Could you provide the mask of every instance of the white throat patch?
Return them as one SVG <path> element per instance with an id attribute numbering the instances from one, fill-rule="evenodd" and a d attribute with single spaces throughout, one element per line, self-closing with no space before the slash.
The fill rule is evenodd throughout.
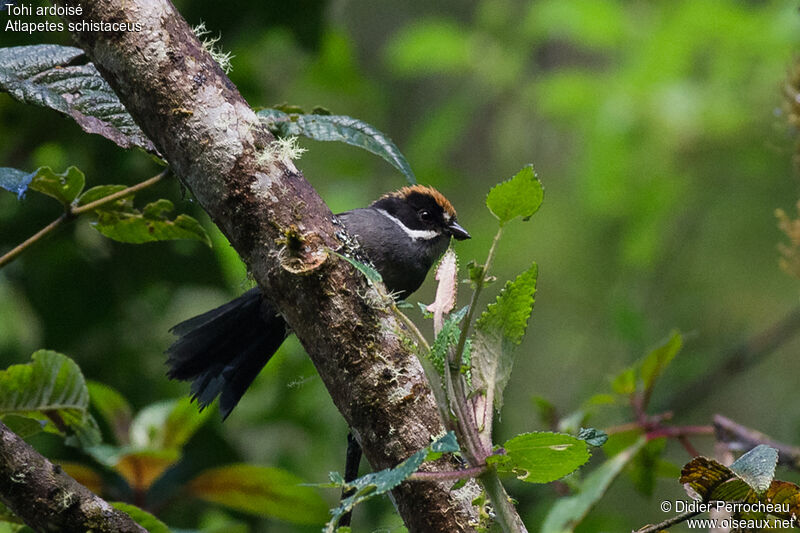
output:
<path id="1" fill-rule="evenodd" d="M 413 240 L 430 240 L 439 236 L 440 234 L 433 230 L 417 230 L 409 228 L 403 224 L 400 220 L 382 209 L 377 209 L 379 212 L 399 226 L 407 236 Z"/>

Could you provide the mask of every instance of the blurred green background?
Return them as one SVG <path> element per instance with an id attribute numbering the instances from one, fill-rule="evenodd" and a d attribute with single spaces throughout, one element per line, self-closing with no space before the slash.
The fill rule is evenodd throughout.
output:
<path id="1" fill-rule="evenodd" d="M 292 103 L 309 109 L 317 105 L 364 120 L 390 135 L 407 157 L 421 182 L 436 186 L 450 198 L 473 239 L 455 246 L 463 262 L 484 258 L 496 227 L 483 202 L 489 187 L 533 162 L 546 189 L 543 208 L 530 222 L 511 224 L 499 249 L 495 273 L 503 281 L 537 260 L 540 271 L 536 308 L 508 390 L 497 442 L 522 431 L 543 429 L 531 398 L 541 395 L 567 414 L 593 395 L 609 391 L 609 378 L 676 328 L 692 335 L 654 395 L 656 407 L 669 410 L 673 393 L 713 369 L 724 353 L 782 318 L 798 304 L 798 283 L 778 269 L 776 207 L 793 213 L 799 187 L 792 163 L 795 140 L 784 116 L 782 86 L 800 46 L 800 17 L 796 1 L 625 0 L 453 1 L 304 0 L 292 2 L 182 0 L 174 3 L 192 26 L 202 21 L 234 56 L 231 77 L 252 106 Z M 56 349 L 76 359 L 87 377 L 116 387 L 137 407 L 188 393 L 188 385 L 166 380 L 163 351 L 171 343 L 170 326 L 243 292 L 250 285 L 241 264 L 220 236 L 213 250 L 191 241 L 130 246 L 109 241 L 79 220 L 0 271 L 0 367 L 27 360 L 36 348 Z M 285 467 L 310 481 L 326 481 L 328 471 L 343 469 L 346 428 L 302 349 L 294 340 L 287 342 L 224 425 L 215 419 L 191 441 L 184 469 L 239 460 Z M 134 183 L 158 172 L 148 155 L 120 150 L 103 138 L 86 135 L 68 118 L 0 96 L 0 165 L 30 170 L 45 164 L 59 171 L 74 163 L 86 173 L 87 184 Z M 785 441 L 800 444 L 800 402 L 786 401 L 796 395 L 800 342 L 794 340 L 734 377 L 710 374 L 675 416 L 680 424 L 707 424 L 719 412 Z M 297 164 L 335 212 L 362 206 L 405 181 L 384 161 L 349 146 L 300 141 L 309 150 Z M 664 519 L 656 503 L 683 495 L 676 479 L 659 479 L 652 499 L 640 494 L 622 477 L 582 527 L 582 531 L 627 530 Z M 0 253 L 29 236 L 59 215 L 57 203 L 33 192 L 21 199 L 0 191 Z M 536 487 L 510 481 L 510 489 L 532 531 L 557 496 L 552 486 Z M 402 524 L 386 498 L 356 510 L 355 531 L 397 531 Z M 165 196 L 212 227 L 207 218 L 173 180 L 140 194 L 137 203 Z M 172 505 L 161 517 L 175 527 L 196 527 L 206 508 L 189 503 Z M 67 34 L 16 34 L 0 33 L 0 46 L 53 42 L 70 44 Z M 625 409 L 607 409 L 591 422 L 598 427 L 629 421 Z M 249 520 L 254 531 L 317 531 L 277 522 Z M 678 465 L 690 458 L 672 442 L 666 453 Z M 434 289 L 429 281 L 411 300 L 431 301 Z M 693 442 L 705 454 L 714 453 L 710 438 Z"/>

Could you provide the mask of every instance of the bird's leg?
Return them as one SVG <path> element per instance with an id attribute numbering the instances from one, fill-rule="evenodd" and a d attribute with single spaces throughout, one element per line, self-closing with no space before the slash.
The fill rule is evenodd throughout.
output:
<path id="1" fill-rule="evenodd" d="M 344 477 L 344 481 L 349 483 L 355 480 L 358 476 L 359 467 L 362 455 L 362 450 L 360 445 L 350 431 L 347 437 L 347 446 L 345 470 Z M 351 522 L 352 511 L 349 511 L 342 516 L 338 523 L 339 526 L 349 526 Z M 355 492 L 355 488 L 343 489 L 340 500 L 344 500 Z"/>

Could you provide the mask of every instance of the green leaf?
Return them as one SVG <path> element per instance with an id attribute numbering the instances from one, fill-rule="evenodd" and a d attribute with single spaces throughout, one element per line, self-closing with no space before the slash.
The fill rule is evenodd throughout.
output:
<path id="1" fill-rule="evenodd" d="M 46 350 L 39 350 L 32 355 L 32 361 L 27 364 L 12 365 L 0 373 L 0 414 L 16 414 L 37 415 L 45 417 L 59 430 L 72 432 L 84 447 L 100 441 L 99 431 L 88 412 L 89 396 L 84 378 L 79 368 L 71 359 L 57 352 Z"/>
<path id="2" fill-rule="evenodd" d="M 71 204 L 82 190 L 85 184 L 85 178 L 83 173 L 74 166 L 70 166 L 66 171 L 60 174 L 56 174 L 48 167 L 42 167 L 37 170 L 33 179 L 30 183 L 29 188 L 50 196 L 61 202 L 65 206 Z"/>
<path id="3" fill-rule="evenodd" d="M 26 103 L 51 108 L 74 119 L 84 131 L 104 136 L 123 148 L 140 147 L 152 153 L 157 153 L 153 144 L 135 123 L 112 89 L 99 73 L 93 64 L 72 64 L 85 53 L 79 48 L 55 45 L 32 45 L 0 48 L 0 90 L 8 93 L 14 98 Z"/>
<path id="4" fill-rule="evenodd" d="M 525 167 L 511 179 L 497 185 L 490 190 L 486 200 L 486 205 L 498 219 L 501 226 L 518 217 L 527 220 L 538 211 L 543 199 L 543 189 L 531 165 Z"/>
<path id="5" fill-rule="evenodd" d="M 759 494 L 764 493 L 770 486 L 774 478 L 776 468 L 778 459 L 778 450 L 769 446 L 761 444 L 752 449 L 738 458 L 730 467 L 733 472 Z"/>
<path id="6" fill-rule="evenodd" d="M 629 395 L 634 393 L 636 389 L 636 368 L 632 366 L 625 369 L 612 379 L 611 387 L 614 392 L 621 395 Z"/>
<path id="7" fill-rule="evenodd" d="M 532 483 L 547 483 L 561 478 L 571 473 L 588 461 L 590 456 L 587 446 L 584 441 L 570 435 L 548 432 L 532 432 L 518 435 L 506 442 L 503 446 L 505 453 L 501 455 L 494 455 L 487 458 L 487 463 L 495 463 L 499 472 L 506 472 L 513 473 L 521 480 Z"/>
<path id="8" fill-rule="evenodd" d="M 187 485 L 188 493 L 199 499 L 258 516 L 271 517 L 297 524 L 322 524 L 327 518 L 327 505 L 314 488 L 302 485 L 303 480 L 283 469 L 243 464 L 234 464 L 206 470 L 196 477 Z"/>
<path id="9" fill-rule="evenodd" d="M 161 199 L 145 206 L 141 212 L 127 205 L 120 209 L 105 209 L 95 211 L 96 219 L 92 224 L 94 228 L 102 234 L 117 241 L 136 244 L 148 242 L 183 239 L 197 240 L 211 247 L 211 241 L 206 231 L 198 221 L 190 216 L 181 213 L 171 221 L 166 213 L 173 211 L 173 204 L 169 200 Z"/>
<path id="10" fill-rule="evenodd" d="M 441 376 L 444 372 L 444 365 L 448 358 L 449 349 L 457 343 L 461 332 L 459 325 L 468 310 L 468 305 L 460 310 L 449 315 L 445 320 L 439 333 L 437 334 L 428 356 L 429 358 Z"/>
<path id="11" fill-rule="evenodd" d="M 584 441 L 591 446 L 598 447 L 602 446 L 608 441 L 608 435 L 604 432 L 595 428 L 581 428 L 579 433 L 578 438 Z"/>
<path id="12" fill-rule="evenodd" d="M 198 411 L 187 396 L 178 400 L 173 400 L 155 403 L 140 411 L 134 419 L 130 427 L 130 443 L 136 449 L 151 449 L 160 450 L 181 448 L 211 416 L 211 410 Z"/>
<path id="13" fill-rule="evenodd" d="M 170 529 L 162 522 L 153 515 L 131 504 L 123 502 L 110 502 L 111 506 L 127 514 L 138 524 L 150 533 L 170 533 Z"/>
<path id="14" fill-rule="evenodd" d="M 646 496 L 651 497 L 654 491 L 657 472 L 657 465 L 666 446 L 666 438 L 658 438 L 650 441 L 646 444 L 631 463 L 630 474 L 634 487 L 641 493 Z"/>
<path id="15" fill-rule="evenodd" d="M 476 332 L 473 340 L 472 353 L 472 377 L 475 390 L 486 395 L 488 405 L 493 405 L 498 411 L 502 406 L 503 391 L 510 377 L 513 361 L 513 348 L 520 343 L 526 331 L 528 320 L 533 309 L 538 269 L 535 262 L 529 269 L 517 276 L 515 280 L 507 283 L 495 302 L 489 305 L 486 310 L 476 322 Z"/>
<path id="16" fill-rule="evenodd" d="M 348 262 L 360 272 L 372 283 L 380 283 L 383 281 L 379 272 L 369 265 L 347 256 L 334 251 L 333 253 Z"/>
<path id="17" fill-rule="evenodd" d="M 664 371 L 680 350 L 682 346 L 682 336 L 676 330 L 665 343 L 650 352 L 642 362 L 641 371 L 642 380 L 645 392 L 651 390 L 659 376 Z"/>
<path id="18" fill-rule="evenodd" d="M 8 427 L 13 432 L 23 439 L 27 439 L 27 438 L 43 431 L 46 422 L 29 417 L 11 414 L 0 416 L 0 421 Z"/>
<path id="19" fill-rule="evenodd" d="M 395 34 L 387 45 L 387 61 L 400 75 L 415 76 L 431 73 L 454 73 L 464 71 L 474 66 L 470 46 L 470 37 L 456 21 L 445 19 L 433 19 L 429 18 L 416 21 Z"/>
<path id="20" fill-rule="evenodd" d="M 430 445 L 417 452 L 394 468 L 371 473 L 361 477 L 349 483 L 345 483 L 339 473 L 331 473 L 330 477 L 336 486 L 356 490 L 353 494 L 341 500 L 339 506 L 331 511 L 332 517 L 323 530 L 326 533 L 334 533 L 339 520 L 345 514 L 350 511 L 359 503 L 392 490 L 416 471 L 430 453 L 451 453 L 459 451 L 458 443 L 452 430 Z"/>
<path id="21" fill-rule="evenodd" d="M 27 189 L 36 172 L 28 173 L 14 168 L 6 167 L 0 167 L 0 187 L 16 194 L 18 198 L 22 196 Z"/>
<path id="22" fill-rule="evenodd" d="M 90 380 L 87 384 L 91 403 L 94 408 L 101 418 L 112 432 L 118 444 L 124 445 L 129 443 L 129 431 L 132 420 L 132 410 L 126 399 L 118 392 L 109 386 Z"/>
<path id="23" fill-rule="evenodd" d="M 545 519 L 540 533 L 560 533 L 571 532 L 579 524 L 592 508 L 604 495 L 612 483 L 626 465 L 638 452 L 646 442 L 645 438 L 641 437 L 633 444 L 604 463 L 586 476 L 580 484 L 579 492 L 572 496 L 560 499 L 551 507 Z"/>
<path id="24" fill-rule="evenodd" d="M 110 195 L 124 190 L 129 187 L 122 185 L 101 185 L 90 188 L 78 197 L 77 204 L 79 206 L 83 206 Z M 119 208 L 118 203 L 127 201 L 129 202 L 132 197 L 132 195 L 112 203 L 109 205 L 102 206 L 101 209 L 108 209 Z"/>
<path id="25" fill-rule="evenodd" d="M 302 136 L 319 141 L 340 141 L 364 149 L 384 159 L 402 173 L 410 184 L 416 184 L 416 179 L 412 170 L 405 157 L 389 137 L 372 126 L 349 116 L 320 114 L 316 115 L 309 115 L 294 113 L 289 114 L 277 109 L 264 109 L 256 113 L 267 122 L 267 127 L 277 135 L 281 137 L 294 136 Z"/>

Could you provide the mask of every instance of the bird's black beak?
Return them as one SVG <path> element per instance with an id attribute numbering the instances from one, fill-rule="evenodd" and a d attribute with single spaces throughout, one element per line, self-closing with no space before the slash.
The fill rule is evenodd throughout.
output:
<path id="1" fill-rule="evenodd" d="M 469 233 L 455 221 L 451 221 L 448 225 L 447 228 L 452 236 L 457 240 L 464 240 L 472 238 Z"/>

